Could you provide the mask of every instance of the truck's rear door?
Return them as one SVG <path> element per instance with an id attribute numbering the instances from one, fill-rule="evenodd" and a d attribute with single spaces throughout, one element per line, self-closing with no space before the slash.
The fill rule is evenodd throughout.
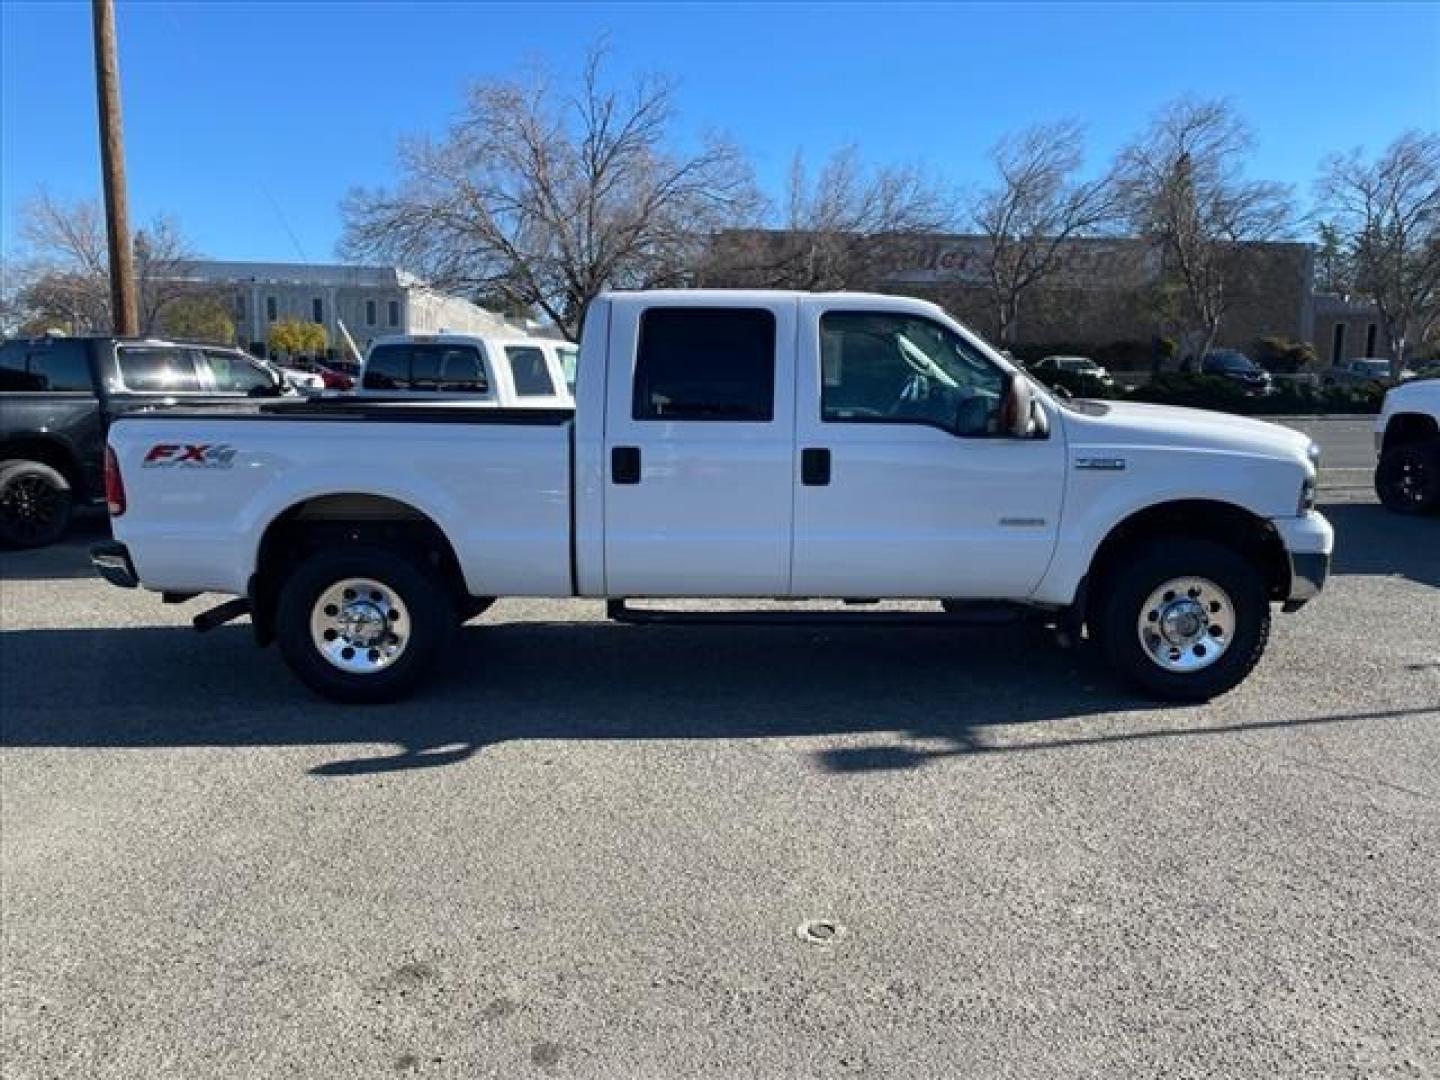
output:
<path id="1" fill-rule="evenodd" d="M 611 315 L 606 410 L 605 589 L 611 596 L 777 596 L 789 593 L 793 479 L 794 356 L 796 302 L 794 298 L 709 297 L 647 304 L 644 295 L 617 299 Z"/>

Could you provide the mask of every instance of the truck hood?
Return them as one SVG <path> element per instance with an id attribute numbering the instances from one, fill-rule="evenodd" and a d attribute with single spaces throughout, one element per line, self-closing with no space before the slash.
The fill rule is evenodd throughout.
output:
<path id="1" fill-rule="evenodd" d="M 1440 409 L 1440 377 L 1427 377 L 1408 381 L 1388 390 L 1386 404 L 1387 411 L 1416 408 L 1425 409 Z"/>
<path id="2" fill-rule="evenodd" d="M 1066 420 L 1078 419 L 1071 441 L 1078 446 L 1158 446 L 1174 449 L 1191 449 L 1245 454 L 1296 462 L 1309 467 L 1312 441 L 1308 436 L 1280 425 L 1213 411 L 1110 400 L 1103 416 L 1069 415 Z"/>

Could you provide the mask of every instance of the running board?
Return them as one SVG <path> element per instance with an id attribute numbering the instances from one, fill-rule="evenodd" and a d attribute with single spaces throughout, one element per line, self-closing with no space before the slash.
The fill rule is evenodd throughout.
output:
<path id="1" fill-rule="evenodd" d="M 630 607 L 625 599 L 606 600 L 606 615 L 610 620 L 631 625 L 758 625 L 781 626 L 943 626 L 1008 625 L 1045 616 L 1041 610 L 1001 603 L 967 605 L 966 610 L 951 612 L 864 611 L 860 612 L 785 610 L 683 611 Z"/>
<path id="2" fill-rule="evenodd" d="M 204 633 L 251 612 L 251 604 L 248 598 L 237 597 L 194 616 L 192 623 L 195 630 Z"/>

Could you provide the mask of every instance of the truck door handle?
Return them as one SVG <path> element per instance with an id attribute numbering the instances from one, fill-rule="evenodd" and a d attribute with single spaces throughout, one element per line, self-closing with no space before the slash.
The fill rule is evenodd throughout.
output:
<path id="1" fill-rule="evenodd" d="M 629 446 L 614 446 L 611 452 L 611 465 L 612 483 L 619 485 L 629 485 L 638 484 L 641 479 L 641 453 L 639 447 Z"/>
<path id="2" fill-rule="evenodd" d="M 801 465 L 801 483 L 806 486 L 828 486 L 831 479 L 831 451 L 827 448 L 812 448 L 802 448 Z"/>

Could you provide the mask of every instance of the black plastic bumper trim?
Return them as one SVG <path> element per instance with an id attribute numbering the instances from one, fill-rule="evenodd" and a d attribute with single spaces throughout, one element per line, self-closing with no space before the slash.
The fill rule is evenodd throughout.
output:
<path id="1" fill-rule="evenodd" d="M 123 588 L 136 588 L 140 583 L 126 547 L 123 543 L 110 541 L 93 545 L 91 549 L 91 558 L 92 564 L 99 576 L 111 584 Z"/>

